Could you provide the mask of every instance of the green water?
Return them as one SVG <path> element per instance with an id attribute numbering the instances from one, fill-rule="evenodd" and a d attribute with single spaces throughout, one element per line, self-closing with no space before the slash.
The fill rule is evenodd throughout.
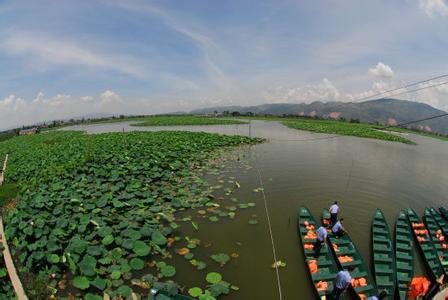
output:
<path id="1" fill-rule="evenodd" d="M 289 129 L 275 122 L 252 121 L 250 131 L 253 136 L 269 138 L 268 142 L 232 153 L 234 157 L 239 156 L 254 168 L 248 169 L 233 161 L 225 169 L 225 176 L 234 176 L 242 186 L 225 199 L 222 204 L 228 203 L 230 197 L 235 197 L 241 201 L 257 203 L 256 207 L 245 210 L 238 210 L 234 220 L 225 220 L 215 223 L 200 219 L 198 233 L 191 227 L 185 226 L 185 234 L 201 239 L 203 244 L 212 243 L 209 248 L 194 249 L 195 256 L 206 260 L 209 265 L 207 271 L 218 271 L 223 274 L 224 279 L 238 286 L 240 290 L 229 295 L 224 299 L 279 299 L 277 283 L 274 270 L 270 267 L 273 262 L 272 251 L 261 193 L 254 193 L 252 189 L 260 187 L 256 166 L 260 171 L 264 186 L 278 258 L 287 263 L 287 267 L 280 270 L 281 285 L 284 299 L 314 299 L 295 225 L 298 206 L 307 206 L 318 220 L 322 208 L 329 206 L 334 199 L 339 201 L 346 228 L 367 262 L 370 262 L 370 233 L 372 216 L 376 208 L 382 208 L 392 230 L 399 210 L 411 206 L 420 214 L 426 206 L 438 207 L 446 204 L 448 189 L 448 143 L 426 137 L 410 135 L 419 145 L 415 146 L 377 140 L 348 137 L 321 139 L 324 135 Z M 86 130 L 93 133 L 98 132 L 130 130 L 165 130 L 169 129 L 213 132 L 245 135 L 249 134 L 249 125 L 192 126 L 153 128 L 131 128 L 128 123 L 114 123 L 71 127 L 66 129 Z M 183 257 L 175 256 L 175 262 L 178 273 L 176 280 L 188 286 L 205 286 L 205 271 L 195 271 Z M 239 257 L 222 268 L 206 259 L 209 254 L 238 252 Z M 246 224 L 253 214 L 257 215 L 258 225 Z M 419 273 L 423 272 L 420 261 L 415 261 Z M 216 180 L 216 176 L 209 176 L 210 181 Z"/>

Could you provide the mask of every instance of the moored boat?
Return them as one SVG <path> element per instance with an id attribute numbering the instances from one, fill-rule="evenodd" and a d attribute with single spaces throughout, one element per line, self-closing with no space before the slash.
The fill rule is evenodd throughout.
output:
<path id="1" fill-rule="evenodd" d="M 438 211 L 433 208 L 429 208 L 429 210 L 434 219 L 437 224 L 441 229 L 444 235 L 447 236 L 448 234 L 448 222 Z"/>
<path id="2" fill-rule="evenodd" d="M 447 274 L 448 270 L 448 244 L 445 240 L 445 236 L 443 234 L 442 228 L 438 225 L 430 209 L 426 208 L 425 210 L 423 219 L 427 229 L 428 229 L 428 233 L 437 252 L 438 257 L 441 265 L 445 274 Z"/>
<path id="3" fill-rule="evenodd" d="M 417 215 L 413 209 L 409 208 L 407 210 L 408 219 L 410 223 L 413 233 L 415 239 L 421 252 L 422 252 L 425 263 L 428 269 L 428 274 L 432 282 L 433 282 L 438 278 L 444 273 L 438 257 L 437 252 L 431 239 L 429 235 L 429 232 L 424 223 L 422 223 L 420 219 Z"/>
<path id="4" fill-rule="evenodd" d="M 319 256 L 314 258 L 314 244 L 316 240 L 315 231 L 318 226 L 314 218 L 306 207 L 300 207 L 298 213 L 297 226 L 298 232 L 304 251 L 305 260 L 315 292 L 316 298 L 321 299 L 332 292 L 333 288 L 333 282 L 338 271 L 335 259 L 327 244 L 323 244 Z"/>
<path id="5" fill-rule="evenodd" d="M 444 219 L 448 221 L 448 210 L 443 207 L 440 207 L 439 210 L 440 213 Z"/>
<path id="6" fill-rule="evenodd" d="M 395 225 L 395 241 L 396 273 L 397 287 L 400 300 L 408 299 L 408 287 L 414 275 L 414 262 L 413 239 L 412 231 L 406 214 L 404 211 L 400 211 Z"/>
<path id="7" fill-rule="evenodd" d="M 395 263 L 395 254 L 389 227 L 387 222 L 381 210 L 377 209 L 374 214 L 372 224 L 372 255 L 374 274 L 376 284 L 378 291 L 385 290 L 392 298 L 395 293 L 396 280 Z"/>
<path id="8" fill-rule="evenodd" d="M 330 232 L 328 236 L 332 251 L 336 258 L 337 263 L 340 270 L 347 270 L 349 266 L 353 266 L 354 270 L 350 273 L 353 279 L 351 288 L 357 299 L 365 299 L 377 295 L 377 289 L 370 271 L 359 251 L 351 239 L 347 232 L 339 238 L 337 238 Z M 329 211 L 325 209 L 322 213 L 322 224 L 328 223 L 330 216 Z"/>

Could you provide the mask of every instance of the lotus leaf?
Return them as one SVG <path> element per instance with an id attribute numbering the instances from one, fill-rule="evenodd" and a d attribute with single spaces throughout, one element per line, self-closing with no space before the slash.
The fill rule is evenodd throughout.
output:
<path id="1" fill-rule="evenodd" d="M 121 276 L 121 271 L 117 270 L 113 270 L 115 271 L 112 271 L 111 275 L 111 279 L 114 280 L 116 280 L 120 278 Z"/>
<path id="2" fill-rule="evenodd" d="M 149 254 L 150 250 L 150 248 L 145 242 L 141 241 L 135 241 L 134 244 L 133 250 L 136 255 L 141 256 L 145 256 Z"/>
<path id="3" fill-rule="evenodd" d="M 218 283 L 221 282 L 222 278 L 221 274 L 220 274 L 216 272 L 211 272 L 206 275 L 206 281 L 212 284 Z"/>
<path id="4" fill-rule="evenodd" d="M 230 258 L 227 254 L 223 253 L 221 253 L 217 254 L 211 255 L 211 258 L 222 266 L 226 264 L 230 259 Z"/>
<path id="5" fill-rule="evenodd" d="M 169 265 L 165 265 L 167 266 L 164 266 L 160 269 L 161 273 L 164 277 L 172 277 L 176 274 L 176 270 L 173 266 Z"/>
<path id="6" fill-rule="evenodd" d="M 217 297 L 223 294 L 228 294 L 230 291 L 229 286 L 230 288 L 230 284 L 220 281 L 222 282 L 215 283 L 210 286 L 208 288 L 210 292 L 213 297 Z"/>
<path id="7" fill-rule="evenodd" d="M 107 246 L 108 245 L 112 244 L 114 241 L 114 237 L 110 234 L 106 235 L 102 240 L 102 244 Z"/>
<path id="8" fill-rule="evenodd" d="M 82 274 L 89 276 L 92 276 L 96 274 L 96 272 L 95 270 L 97 262 L 95 258 L 87 254 L 84 257 L 79 264 L 79 268 Z"/>
<path id="9" fill-rule="evenodd" d="M 123 285 L 119 287 L 116 292 L 120 295 L 124 297 L 130 297 L 132 294 L 132 290 L 129 286 L 125 285 Z"/>
<path id="10" fill-rule="evenodd" d="M 258 221 L 255 219 L 251 219 L 247 222 L 249 223 L 247 224 L 254 225 L 258 224 Z"/>
<path id="11" fill-rule="evenodd" d="M 74 286 L 79 289 L 85 290 L 85 289 L 89 288 L 90 284 L 88 279 L 86 278 L 88 277 L 80 276 L 75 276 L 73 280 L 73 286 Z"/>
<path id="12" fill-rule="evenodd" d="M 131 267 L 136 270 L 140 270 L 144 268 L 144 261 L 141 259 L 137 258 L 133 258 L 132 260 L 131 258 L 130 265 Z"/>
<path id="13" fill-rule="evenodd" d="M 84 296 L 84 300 L 102 300 L 103 298 L 103 297 L 89 293 L 88 293 Z"/>
<path id="14" fill-rule="evenodd" d="M 151 237 L 153 242 L 158 245 L 162 245 L 166 244 L 167 240 L 165 236 L 159 231 L 156 231 L 152 233 Z"/>
<path id="15" fill-rule="evenodd" d="M 55 254 L 51 254 L 48 258 L 48 261 L 52 263 L 52 264 L 56 264 L 60 262 L 60 258 L 59 256 Z"/>
<path id="16" fill-rule="evenodd" d="M 193 297 L 199 297 L 203 292 L 201 288 L 197 287 L 193 287 L 188 290 L 189 295 Z"/>

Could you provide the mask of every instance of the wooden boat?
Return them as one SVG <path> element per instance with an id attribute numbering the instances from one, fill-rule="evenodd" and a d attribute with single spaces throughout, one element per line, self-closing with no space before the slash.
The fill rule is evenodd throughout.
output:
<path id="1" fill-rule="evenodd" d="M 444 219 L 448 221 L 448 210 L 443 207 L 440 207 L 439 210 L 440 213 Z"/>
<path id="2" fill-rule="evenodd" d="M 365 299 L 377 295 L 377 290 L 372 276 L 367 265 L 364 261 L 359 251 L 354 244 L 347 232 L 341 237 L 337 238 L 330 232 L 328 235 L 328 239 L 333 253 L 337 259 L 337 263 L 340 270 L 347 270 L 348 266 L 353 266 L 355 268 L 351 273 L 351 277 L 356 281 L 361 278 L 365 279 L 367 284 L 364 286 L 352 286 L 352 291 L 356 299 Z M 324 209 L 322 213 L 322 222 L 323 224 L 327 223 L 330 218 L 330 214 L 328 210 Z M 346 260 L 350 257 L 350 261 Z"/>
<path id="3" fill-rule="evenodd" d="M 309 271 L 311 280 L 315 291 L 316 298 L 320 299 L 333 291 L 333 282 L 337 274 L 338 270 L 335 259 L 327 244 L 322 245 L 320 254 L 316 259 L 314 256 L 315 250 L 306 248 L 312 248 L 308 245 L 314 245 L 316 240 L 307 238 L 307 236 L 309 229 L 314 228 L 312 231 L 317 230 L 318 225 L 314 218 L 306 207 L 299 207 L 297 224 L 298 234 L 301 240 L 302 246 L 304 249 L 305 262 Z M 320 282 L 326 282 L 328 285 L 327 291 L 319 290 L 317 286 Z M 317 265 L 317 272 L 312 272 L 309 263 L 314 260 Z"/>
<path id="4" fill-rule="evenodd" d="M 425 210 L 423 219 L 433 244 L 435 248 L 441 265 L 445 274 L 448 274 L 448 244 L 445 240 L 445 236 L 443 235 L 443 231 L 441 227 L 436 222 L 430 209 L 426 208 Z"/>
<path id="5" fill-rule="evenodd" d="M 380 291 L 386 290 L 389 296 L 395 294 L 396 279 L 395 262 L 395 253 L 388 224 L 381 210 L 377 209 L 374 214 L 372 224 L 372 258 L 373 262 L 374 276 L 377 288 Z"/>
<path id="6" fill-rule="evenodd" d="M 431 239 L 429 235 L 429 232 L 424 224 L 416 214 L 413 209 L 409 208 L 407 210 L 408 217 L 413 233 L 416 242 L 419 246 L 419 248 L 423 255 L 430 279 L 433 282 L 444 273 L 438 257 L 437 252 Z"/>
<path id="7" fill-rule="evenodd" d="M 395 225 L 395 246 L 396 268 L 397 275 L 396 276 L 399 299 L 402 300 L 408 299 L 407 294 L 409 285 L 414 275 L 414 264 L 413 237 L 412 230 L 409 223 L 406 213 L 404 211 L 400 211 Z"/>
<path id="8" fill-rule="evenodd" d="M 448 221 L 444 219 L 442 215 L 436 210 L 433 208 L 429 208 L 429 210 L 434 219 L 437 224 L 441 229 L 444 235 L 447 236 L 448 234 Z"/>

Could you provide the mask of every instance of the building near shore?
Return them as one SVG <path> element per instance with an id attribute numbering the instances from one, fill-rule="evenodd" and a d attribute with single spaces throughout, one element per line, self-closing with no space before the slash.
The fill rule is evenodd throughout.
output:
<path id="1" fill-rule="evenodd" d="M 19 135 L 33 135 L 38 133 L 38 128 L 34 127 L 35 128 L 23 129 L 19 131 Z"/>

